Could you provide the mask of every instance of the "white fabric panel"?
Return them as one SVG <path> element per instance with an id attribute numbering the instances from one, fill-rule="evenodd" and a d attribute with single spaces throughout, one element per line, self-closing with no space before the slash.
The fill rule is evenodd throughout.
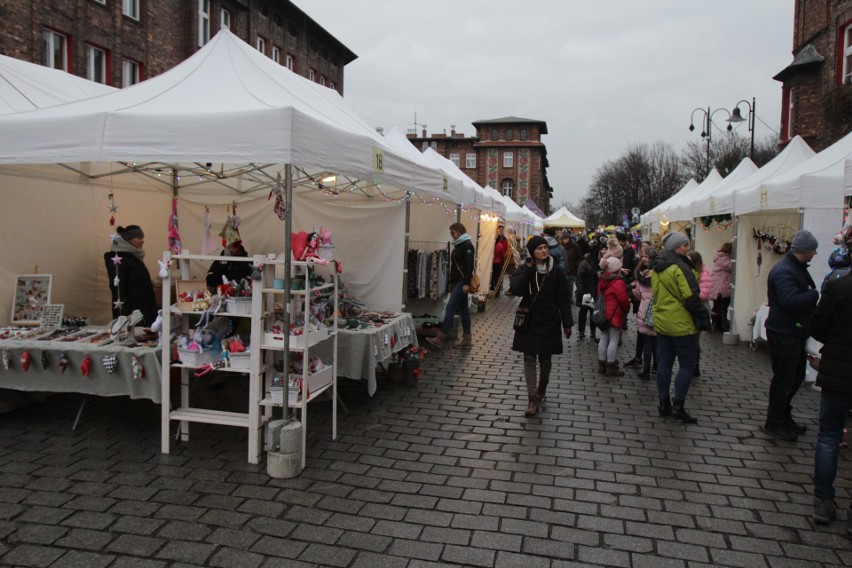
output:
<path id="1" fill-rule="evenodd" d="M 498 223 L 496 220 L 488 220 L 479 222 L 479 234 L 477 252 L 477 261 L 476 272 L 480 279 L 482 293 L 487 293 L 489 289 L 491 275 L 493 264 L 493 259 L 496 236 L 496 230 Z"/>
<path id="2" fill-rule="evenodd" d="M 702 182 L 696 187 L 688 192 L 681 191 L 659 208 L 661 218 L 664 213 L 670 221 L 684 221 L 693 219 L 691 207 L 694 197 L 710 192 L 716 186 L 721 183 L 723 179 L 719 172 L 714 168 Z"/>
<path id="3" fill-rule="evenodd" d="M 812 232 L 819 242 L 818 253 L 810 263 L 809 271 L 818 288 L 830 270 L 828 263 L 830 251 L 834 248 L 833 237 L 841 230 L 843 223 L 843 208 L 839 207 L 832 209 L 821 209 L 805 208 L 802 220 L 802 228 Z"/>

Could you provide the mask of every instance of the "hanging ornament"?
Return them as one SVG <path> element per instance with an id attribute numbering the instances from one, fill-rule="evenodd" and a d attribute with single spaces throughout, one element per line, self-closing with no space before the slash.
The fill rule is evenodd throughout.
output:
<path id="1" fill-rule="evenodd" d="M 81 373 L 84 377 L 88 377 L 90 374 L 92 361 L 90 355 L 86 354 L 80 366 Z"/>
<path id="2" fill-rule="evenodd" d="M 146 374 L 144 367 L 139 360 L 136 355 L 131 355 L 131 370 L 133 379 L 138 380 L 144 379 Z"/>
<path id="3" fill-rule="evenodd" d="M 31 357 L 28 351 L 22 351 L 20 358 L 21 367 L 25 373 L 28 371 L 31 364 Z"/>
<path id="4" fill-rule="evenodd" d="M 114 216 L 111 216 L 109 222 L 109 223 L 111 227 L 115 226 L 116 221 Z"/>
<path id="5" fill-rule="evenodd" d="M 233 243 L 239 242 L 242 240 L 239 232 L 240 218 L 236 216 L 236 205 L 235 202 L 232 206 L 233 215 L 229 215 L 223 228 L 219 233 L 219 235 L 222 239 L 222 246 L 225 247 Z"/>
<path id="6" fill-rule="evenodd" d="M 172 254 L 180 254 L 182 250 L 181 238 L 178 229 L 177 197 L 173 197 L 172 202 L 172 211 L 168 221 L 168 239 L 169 249 Z"/>
<path id="7" fill-rule="evenodd" d="M 283 185 L 280 172 L 278 172 L 275 185 L 268 196 L 268 200 L 275 196 L 273 210 L 280 220 L 284 222 L 286 214 L 286 204 L 284 196 L 284 185 Z"/>
<path id="8" fill-rule="evenodd" d="M 158 260 L 158 263 L 160 267 L 158 274 L 161 279 L 165 280 L 169 278 L 170 274 L 169 269 L 170 271 L 171 262 L 170 260 L 165 262 Z"/>
<path id="9" fill-rule="evenodd" d="M 253 264 L 252 268 L 252 272 L 251 276 L 253 280 L 259 280 L 262 278 L 263 264 Z"/>
<path id="10" fill-rule="evenodd" d="M 2 363 L 3 367 L 6 371 L 10 369 L 10 359 L 8 351 L 3 350 L 2 355 Z"/>
<path id="11" fill-rule="evenodd" d="M 201 255 L 211 255 L 217 248 L 216 242 L 212 235 L 212 224 L 209 220 L 209 208 L 205 206 L 205 210 L 203 220 L 203 232 L 201 248 Z"/>
<path id="12" fill-rule="evenodd" d="M 116 354 L 108 354 L 103 356 L 102 361 L 103 366 L 108 374 L 113 374 L 116 368 L 118 360 Z"/>
<path id="13" fill-rule="evenodd" d="M 114 202 L 114 195 L 112 191 L 110 191 L 108 195 L 109 204 L 108 205 L 108 212 L 113 213 L 117 212 L 117 207 Z"/>
<path id="14" fill-rule="evenodd" d="M 50 364 L 48 353 L 47 351 L 42 351 L 41 358 L 41 360 L 42 366 L 44 370 L 48 370 L 49 368 L 49 362 Z"/>
<path id="15" fill-rule="evenodd" d="M 58 366 L 61 373 L 64 373 L 69 363 L 69 359 L 66 354 L 67 353 L 62 352 L 59 357 L 58 362 Z"/>

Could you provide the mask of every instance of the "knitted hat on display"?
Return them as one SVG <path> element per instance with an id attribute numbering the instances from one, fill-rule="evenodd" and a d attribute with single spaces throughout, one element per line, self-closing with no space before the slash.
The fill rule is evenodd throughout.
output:
<path id="1" fill-rule="evenodd" d="M 808 230 L 801 230 L 795 234 L 793 238 L 790 250 L 795 253 L 807 253 L 816 251 L 818 246 L 818 241 L 814 235 Z"/>
<path id="2" fill-rule="evenodd" d="M 547 245 L 547 241 L 541 236 L 535 235 L 530 238 L 527 242 L 526 247 L 530 254 L 533 255 L 536 248 L 542 245 Z"/>
<path id="3" fill-rule="evenodd" d="M 690 242 L 687 236 L 679 232 L 670 232 L 663 237 L 662 242 L 663 247 L 668 251 L 673 251 Z"/>

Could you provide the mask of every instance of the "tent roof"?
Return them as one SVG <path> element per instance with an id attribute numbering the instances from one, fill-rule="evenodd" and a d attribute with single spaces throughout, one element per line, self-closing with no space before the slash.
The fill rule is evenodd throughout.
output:
<path id="1" fill-rule="evenodd" d="M 493 188 L 481 186 L 466 174 L 451 161 L 431 148 L 426 148 L 423 153 L 426 159 L 442 170 L 451 178 L 458 181 L 467 190 L 463 192 L 464 198 L 460 203 L 470 205 L 480 210 L 502 214 L 506 213 L 506 207 L 499 195 Z"/>
<path id="2" fill-rule="evenodd" d="M 37 109 L 92 97 L 116 91 L 117 89 L 78 77 L 65 72 L 9 57 L 0 54 L 0 115 Z"/>
<path id="3" fill-rule="evenodd" d="M 707 191 L 720 183 L 724 179 L 714 167 L 705 179 L 688 193 L 681 191 L 668 202 L 665 207 L 661 207 L 660 214 L 666 214 L 668 221 L 688 221 L 692 219 L 691 214 L 691 208 L 689 212 L 684 209 L 691 204 L 694 197 Z"/>
<path id="4" fill-rule="evenodd" d="M 676 202 L 693 191 L 699 184 L 695 179 L 690 178 L 683 187 L 661 203 L 655 207 L 651 209 L 641 216 L 641 221 L 643 225 L 651 224 L 659 221 L 662 214 L 669 205 Z"/>
<path id="5" fill-rule="evenodd" d="M 668 215 L 670 221 L 690 221 L 698 215 L 693 211 L 696 202 L 706 199 L 727 187 L 733 185 L 749 176 L 758 170 L 756 166 L 749 157 L 745 157 L 730 174 L 716 182 L 704 183 L 698 189 L 669 209 Z"/>
<path id="6" fill-rule="evenodd" d="M 0 116 L 0 163 L 124 162 L 132 170 L 215 164 L 206 175 L 203 167 L 193 168 L 193 174 L 223 177 L 226 164 L 289 164 L 323 174 L 332 173 L 350 176 L 347 186 L 393 187 L 442 194 L 442 174 L 436 171 L 421 187 L 411 187 L 412 173 L 418 166 L 357 116 L 335 91 L 302 78 L 257 51 L 227 30 L 220 30 L 211 41 L 185 61 L 166 72 L 133 86 L 99 97 L 21 114 Z"/>
<path id="7" fill-rule="evenodd" d="M 572 214 L 564 205 L 555 212 L 543 220 L 543 226 L 577 228 L 585 228 L 585 221 Z"/>

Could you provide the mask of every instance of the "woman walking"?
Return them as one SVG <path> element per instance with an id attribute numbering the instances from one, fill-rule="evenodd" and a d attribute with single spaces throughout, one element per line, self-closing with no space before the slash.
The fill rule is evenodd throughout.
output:
<path id="1" fill-rule="evenodd" d="M 624 372 L 618 369 L 617 351 L 622 331 L 626 326 L 626 316 L 631 304 L 624 281 L 621 275 L 622 261 L 614 255 L 602 260 L 600 265 L 603 270 L 599 275 L 598 294 L 604 296 L 608 328 L 601 331 L 601 337 L 598 346 L 598 355 L 599 373 L 609 376 L 618 377 L 624 376 Z"/>
<path id="2" fill-rule="evenodd" d="M 542 236 L 532 236 L 526 246 L 532 257 L 513 275 L 510 281 L 510 290 L 513 295 L 521 298 L 512 349 L 524 353 L 524 374 L 528 396 L 528 405 L 524 415 L 535 416 L 539 411 L 540 403 L 545 397 L 552 364 L 551 355 L 563 353 L 562 335 L 570 339 L 573 322 L 568 281 L 564 271 L 558 267 L 549 253 L 548 243 Z M 537 363 L 539 372 L 538 383 L 536 378 Z"/>
<path id="3" fill-rule="evenodd" d="M 593 341 L 597 341 L 596 327 L 590 316 L 593 310 L 594 300 L 597 296 L 598 278 L 597 272 L 599 243 L 594 239 L 589 246 L 590 250 L 579 264 L 577 273 L 575 302 L 579 310 L 579 331 L 578 340 L 586 340 L 586 322 L 588 318 L 590 330 L 590 336 Z M 584 305 L 583 298 L 584 294 L 589 294 L 592 300 L 592 306 Z"/>

